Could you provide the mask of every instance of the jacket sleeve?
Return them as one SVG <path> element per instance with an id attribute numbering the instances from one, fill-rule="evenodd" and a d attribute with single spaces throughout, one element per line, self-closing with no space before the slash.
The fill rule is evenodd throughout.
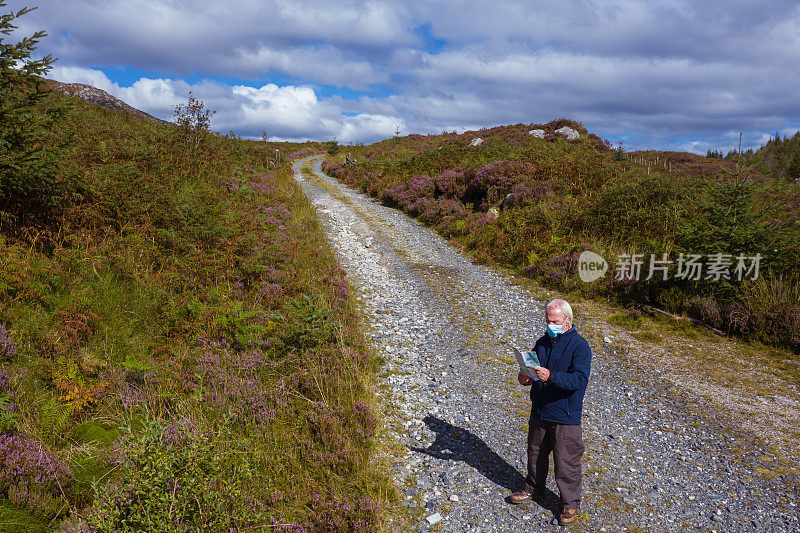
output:
<path id="1" fill-rule="evenodd" d="M 587 386 L 590 371 L 591 361 L 591 348 L 585 340 L 578 345 L 578 346 L 573 354 L 571 362 L 567 372 L 553 371 L 549 382 L 550 384 L 563 389 L 572 391 L 581 389 Z"/>

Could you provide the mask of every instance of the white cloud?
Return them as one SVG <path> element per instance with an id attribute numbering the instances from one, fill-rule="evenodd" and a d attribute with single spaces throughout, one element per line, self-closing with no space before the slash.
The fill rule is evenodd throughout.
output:
<path id="1" fill-rule="evenodd" d="M 701 146 L 687 142 L 728 143 L 727 132 L 745 130 L 752 143 L 776 130 L 796 130 L 800 124 L 800 68 L 800 5 L 795 0 L 703 2 L 684 0 L 525 0 L 410 2 L 394 0 L 274 0 L 140 0 L 61 0 L 50 2 L 20 21 L 26 33 L 44 27 L 51 35 L 40 46 L 62 59 L 53 76 L 79 77 L 148 112 L 170 119 L 172 106 L 191 89 L 220 112 L 214 118 L 215 126 L 257 136 L 263 128 L 293 138 L 331 138 L 366 140 L 402 123 L 403 130 L 429 133 L 505 123 L 540 122 L 567 116 L 583 121 L 590 130 L 614 139 L 627 135 L 630 145 Z M 124 88 L 113 83 L 102 71 L 120 67 L 150 74 Z M 331 86 L 351 89 L 331 98 Z M 218 79 L 191 85 L 179 79 Z M 25 0 L 9 0 L 10 9 L 21 8 Z M 353 100 L 352 91 L 364 93 Z"/>
<path id="2" fill-rule="evenodd" d="M 230 122 L 231 127 L 236 129 L 251 130 L 260 128 L 267 131 L 271 137 L 293 137 L 304 136 L 312 138 L 335 129 L 336 117 L 335 110 L 328 108 L 319 101 L 313 89 L 306 87 L 297 87 L 291 86 L 279 87 L 273 83 L 258 88 L 239 86 L 233 87 L 232 91 L 239 108 L 224 122 Z"/>
<path id="3" fill-rule="evenodd" d="M 174 106 L 185 101 L 190 90 L 209 109 L 216 111 L 212 118 L 212 128 L 223 133 L 232 130 L 245 137 L 259 138 L 265 130 L 273 140 L 337 139 L 343 142 L 371 142 L 391 136 L 397 127 L 406 128 L 403 120 L 397 117 L 371 113 L 343 114 L 338 107 L 338 99 L 320 100 L 311 87 L 269 84 L 257 88 L 243 85 L 231 87 L 213 82 L 201 82 L 192 86 L 181 80 L 141 78 L 127 88 L 113 82 L 102 71 L 78 67 L 57 67 L 52 70 L 49 77 L 65 83 L 83 83 L 97 87 L 141 110 L 166 120 L 172 120 Z"/>
<path id="4" fill-rule="evenodd" d="M 369 114 L 364 113 L 350 117 L 346 117 L 339 131 L 338 140 L 345 143 L 360 142 L 365 139 L 384 139 L 392 137 L 398 129 L 403 132 L 405 125 L 404 121 L 397 117 Z"/>
<path id="5" fill-rule="evenodd" d="M 93 86 L 110 93 L 115 96 L 117 92 L 120 88 L 117 84 L 112 82 L 105 73 L 99 70 L 73 66 L 72 67 L 56 66 L 49 73 L 47 77 L 64 83 L 79 83 Z"/>

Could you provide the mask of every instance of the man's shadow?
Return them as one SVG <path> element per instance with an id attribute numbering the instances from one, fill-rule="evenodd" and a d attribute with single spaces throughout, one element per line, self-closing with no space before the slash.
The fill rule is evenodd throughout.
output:
<path id="1" fill-rule="evenodd" d="M 525 478 L 522 474 L 494 451 L 481 439 L 469 431 L 451 424 L 429 414 L 422 420 L 436 435 L 433 443 L 427 448 L 410 447 L 411 450 L 422 453 L 438 459 L 453 461 L 463 461 L 476 470 L 493 483 L 513 492 L 519 490 L 524 486 Z M 544 497 L 534 502 L 549 510 L 555 509 L 555 505 L 548 505 L 556 495 L 548 490 Z"/>

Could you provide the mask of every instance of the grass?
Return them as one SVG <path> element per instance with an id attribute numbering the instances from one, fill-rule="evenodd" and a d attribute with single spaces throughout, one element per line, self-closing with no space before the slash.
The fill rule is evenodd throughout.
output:
<path id="1" fill-rule="evenodd" d="M 188 149 L 171 127 L 144 122 L 97 106 L 76 102 L 60 134 L 77 138 L 61 163 L 62 172 L 81 174 L 86 193 L 72 198 L 54 218 L 33 226 L 7 228 L 0 238 L 0 324 L 9 334 L 0 351 L 0 369 L 10 385 L 0 385 L 0 399 L 12 408 L 1 420 L 28 447 L 21 459 L 44 475 L 27 494 L 4 478 L 0 479 L 0 529 L 49 530 L 62 525 L 66 532 L 91 525 L 98 531 L 257 528 L 291 531 L 314 530 L 336 524 L 343 531 L 382 531 L 397 496 L 380 460 L 375 373 L 381 361 L 368 348 L 352 293 L 315 218 L 315 211 L 294 181 L 289 166 L 265 169 L 260 144 L 209 134 L 198 149 Z M 35 466 L 55 461 L 67 472 L 59 479 Z M 48 487 L 58 480 L 62 490 L 51 498 Z M 305 149 L 307 145 L 274 145 L 284 150 Z"/>

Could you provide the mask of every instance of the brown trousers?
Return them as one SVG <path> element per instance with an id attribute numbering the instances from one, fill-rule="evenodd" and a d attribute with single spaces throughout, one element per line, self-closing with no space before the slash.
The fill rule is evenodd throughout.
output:
<path id="1" fill-rule="evenodd" d="M 580 460 L 585 450 L 580 425 L 570 425 L 541 421 L 538 417 L 530 416 L 527 445 L 528 459 L 526 483 L 526 491 L 533 492 L 544 490 L 549 468 L 549 454 L 553 452 L 555 481 L 560 493 L 562 507 L 569 509 L 580 509 L 582 478 Z"/>

